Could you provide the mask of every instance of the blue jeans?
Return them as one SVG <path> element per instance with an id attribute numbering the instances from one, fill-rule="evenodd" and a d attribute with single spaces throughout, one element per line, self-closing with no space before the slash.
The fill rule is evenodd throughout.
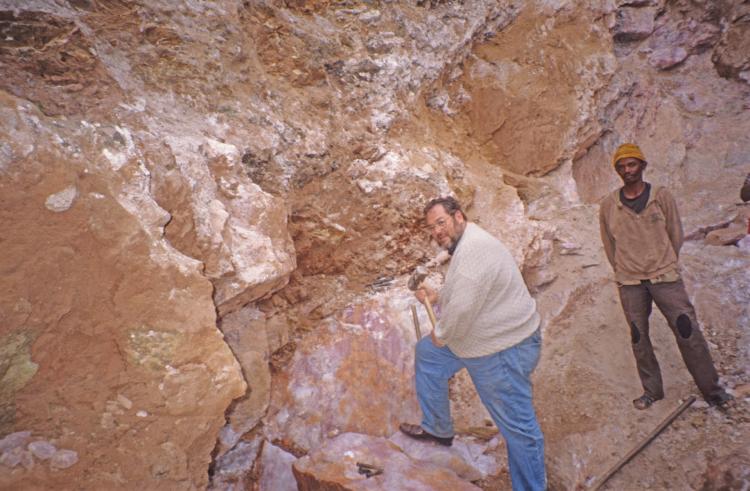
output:
<path id="1" fill-rule="evenodd" d="M 416 345 L 415 372 L 417 397 L 423 414 L 422 426 L 427 432 L 440 437 L 451 437 L 454 433 L 450 412 L 448 392 L 448 384 L 450 377 L 463 367 L 467 368 L 481 400 L 505 439 L 508 453 L 509 468 L 513 489 L 527 491 L 545 490 L 546 486 L 543 437 L 532 402 L 532 388 L 530 377 L 540 358 L 541 336 L 539 330 L 516 345 L 497 353 L 475 358 L 459 358 L 446 346 L 436 347 L 429 336 L 423 337 Z"/>

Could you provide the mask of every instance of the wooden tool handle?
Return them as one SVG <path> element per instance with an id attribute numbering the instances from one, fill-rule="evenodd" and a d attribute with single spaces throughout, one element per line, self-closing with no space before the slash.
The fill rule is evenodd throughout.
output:
<path id="1" fill-rule="evenodd" d="M 429 318 L 431 322 L 433 328 L 434 330 L 437 322 L 432 306 L 432 305 L 427 295 L 425 295 L 424 302 L 428 315 Z"/>
<path id="2" fill-rule="evenodd" d="M 422 338 L 418 317 L 417 311 L 415 305 L 411 304 L 411 309 L 415 331 L 417 341 L 418 341 Z"/>

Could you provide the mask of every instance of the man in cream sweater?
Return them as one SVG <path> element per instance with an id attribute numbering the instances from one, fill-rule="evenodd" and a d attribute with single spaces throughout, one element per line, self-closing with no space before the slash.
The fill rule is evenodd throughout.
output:
<path id="1" fill-rule="evenodd" d="M 426 223 L 433 239 L 452 254 L 442 290 L 438 293 L 426 287 L 417 290 L 417 298 L 424 303 L 425 295 L 440 308 L 440 318 L 433 332 L 419 341 L 416 348 L 415 366 L 416 390 L 423 417 L 420 425 L 403 423 L 400 428 L 402 432 L 413 438 L 451 445 L 454 433 L 449 407 L 448 381 L 461 367 L 467 369 L 481 399 L 506 441 L 510 474 L 514 490 L 544 490 L 546 486 L 543 437 L 532 402 L 532 388 L 530 376 L 539 359 L 541 343 L 539 315 L 512 255 L 500 241 L 474 223 L 468 222 L 458 202 L 452 197 L 431 200 L 425 208 Z"/>

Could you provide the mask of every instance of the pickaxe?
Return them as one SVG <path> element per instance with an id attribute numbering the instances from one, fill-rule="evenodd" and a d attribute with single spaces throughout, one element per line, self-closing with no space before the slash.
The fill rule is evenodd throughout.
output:
<path id="1" fill-rule="evenodd" d="M 419 265 L 415 270 L 409 279 L 407 285 L 411 291 L 417 291 L 426 277 L 429 275 L 429 271 L 425 265 Z M 427 295 L 425 295 L 424 304 L 428 314 L 428 316 L 432 325 L 433 329 L 435 328 L 437 321 L 430 301 Z"/>

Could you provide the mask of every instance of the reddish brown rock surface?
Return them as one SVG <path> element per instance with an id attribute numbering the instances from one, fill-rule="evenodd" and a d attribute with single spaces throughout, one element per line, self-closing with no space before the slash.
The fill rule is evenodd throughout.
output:
<path id="1" fill-rule="evenodd" d="M 415 421 L 419 414 L 413 387 L 413 353 L 415 341 L 408 304 L 403 295 L 395 298 L 381 298 L 348 308 L 316 329 L 315 335 L 308 336 L 299 342 L 294 355 L 286 369 L 277 375 L 275 388 L 266 421 L 266 433 L 271 440 L 284 441 L 289 447 L 307 451 L 318 447 L 327 439 L 340 433 L 353 432 L 386 437 L 396 432 L 401 421 Z"/>
<path id="2" fill-rule="evenodd" d="M 747 1 L 488 2 L 480 0 L 420 2 L 237 1 L 65 2 L 0 0 L 0 398 L 0 487 L 201 489 L 211 479 L 215 490 L 289 481 L 291 461 L 308 458 L 344 431 L 367 433 L 371 439 L 392 436 L 400 419 L 419 420 L 410 373 L 413 342 L 406 274 L 435 254 L 419 221 L 424 200 L 452 192 L 465 203 L 469 217 L 509 244 L 543 313 L 545 349 L 535 377 L 536 403 L 546 436 L 549 477 L 553 490 L 586 486 L 688 394 L 695 391 L 662 318 L 655 311 L 651 328 L 667 386 L 667 397 L 647 413 L 634 414 L 629 401 L 639 393 L 627 332 L 598 236 L 597 201 L 620 184 L 608 158 L 622 141 L 639 142 L 649 161 L 646 180 L 669 188 L 678 200 L 688 240 L 681 254 L 683 274 L 723 381 L 738 396 L 738 409 L 725 415 L 697 404 L 609 484 L 612 489 L 717 488 L 729 482 L 746 482 L 747 401 L 750 286 L 746 238 L 736 246 L 707 246 L 706 237 L 739 222 L 738 188 L 750 169 Z M 495 439 L 468 377 L 462 372 L 450 386 L 459 442 L 476 434 L 490 439 L 482 451 L 498 466 L 462 475 L 483 489 L 509 489 L 502 442 Z"/>
<path id="3" fill-rule="evenodd" d="M 66 466 L 60 459 L 38 460 L 36 466 L 7 466 L 0 478 L 1 487 L 64 487 L 73 481 L 92 488 L 147 486 L 158 480 L 173 486 L 207 483 L 205 468 L 210 461 L 216 433 L 223 423 L 223 412 L 231 400 L 243 393 L 245 386 L 238 365 L 218 331 L 209 281 L 200 274 L 199 262 L 182 255 L 153 234 L 167 215 L 152 202 L 140 202 L 140 216 L 130 212 L 128 186 L 135 186 L 142 173 L 134 166 L 124 166 L 121 173 L 101 170 L 75 156 L 75 151 L 59 142 L 79 141 L 71 128 L 59 125 L 53 137 L 46 117 L 30 105 L 7 95 L 0 98 L 3 116 L 2 139 L 10 144 L 15 158 L 4 168 L 0 188 L 2 199 L 3 246 L 0 309 L 2 313 L 2 397 L 1 432 L 24 431 L 77 454 L 77 462 Z"/>

